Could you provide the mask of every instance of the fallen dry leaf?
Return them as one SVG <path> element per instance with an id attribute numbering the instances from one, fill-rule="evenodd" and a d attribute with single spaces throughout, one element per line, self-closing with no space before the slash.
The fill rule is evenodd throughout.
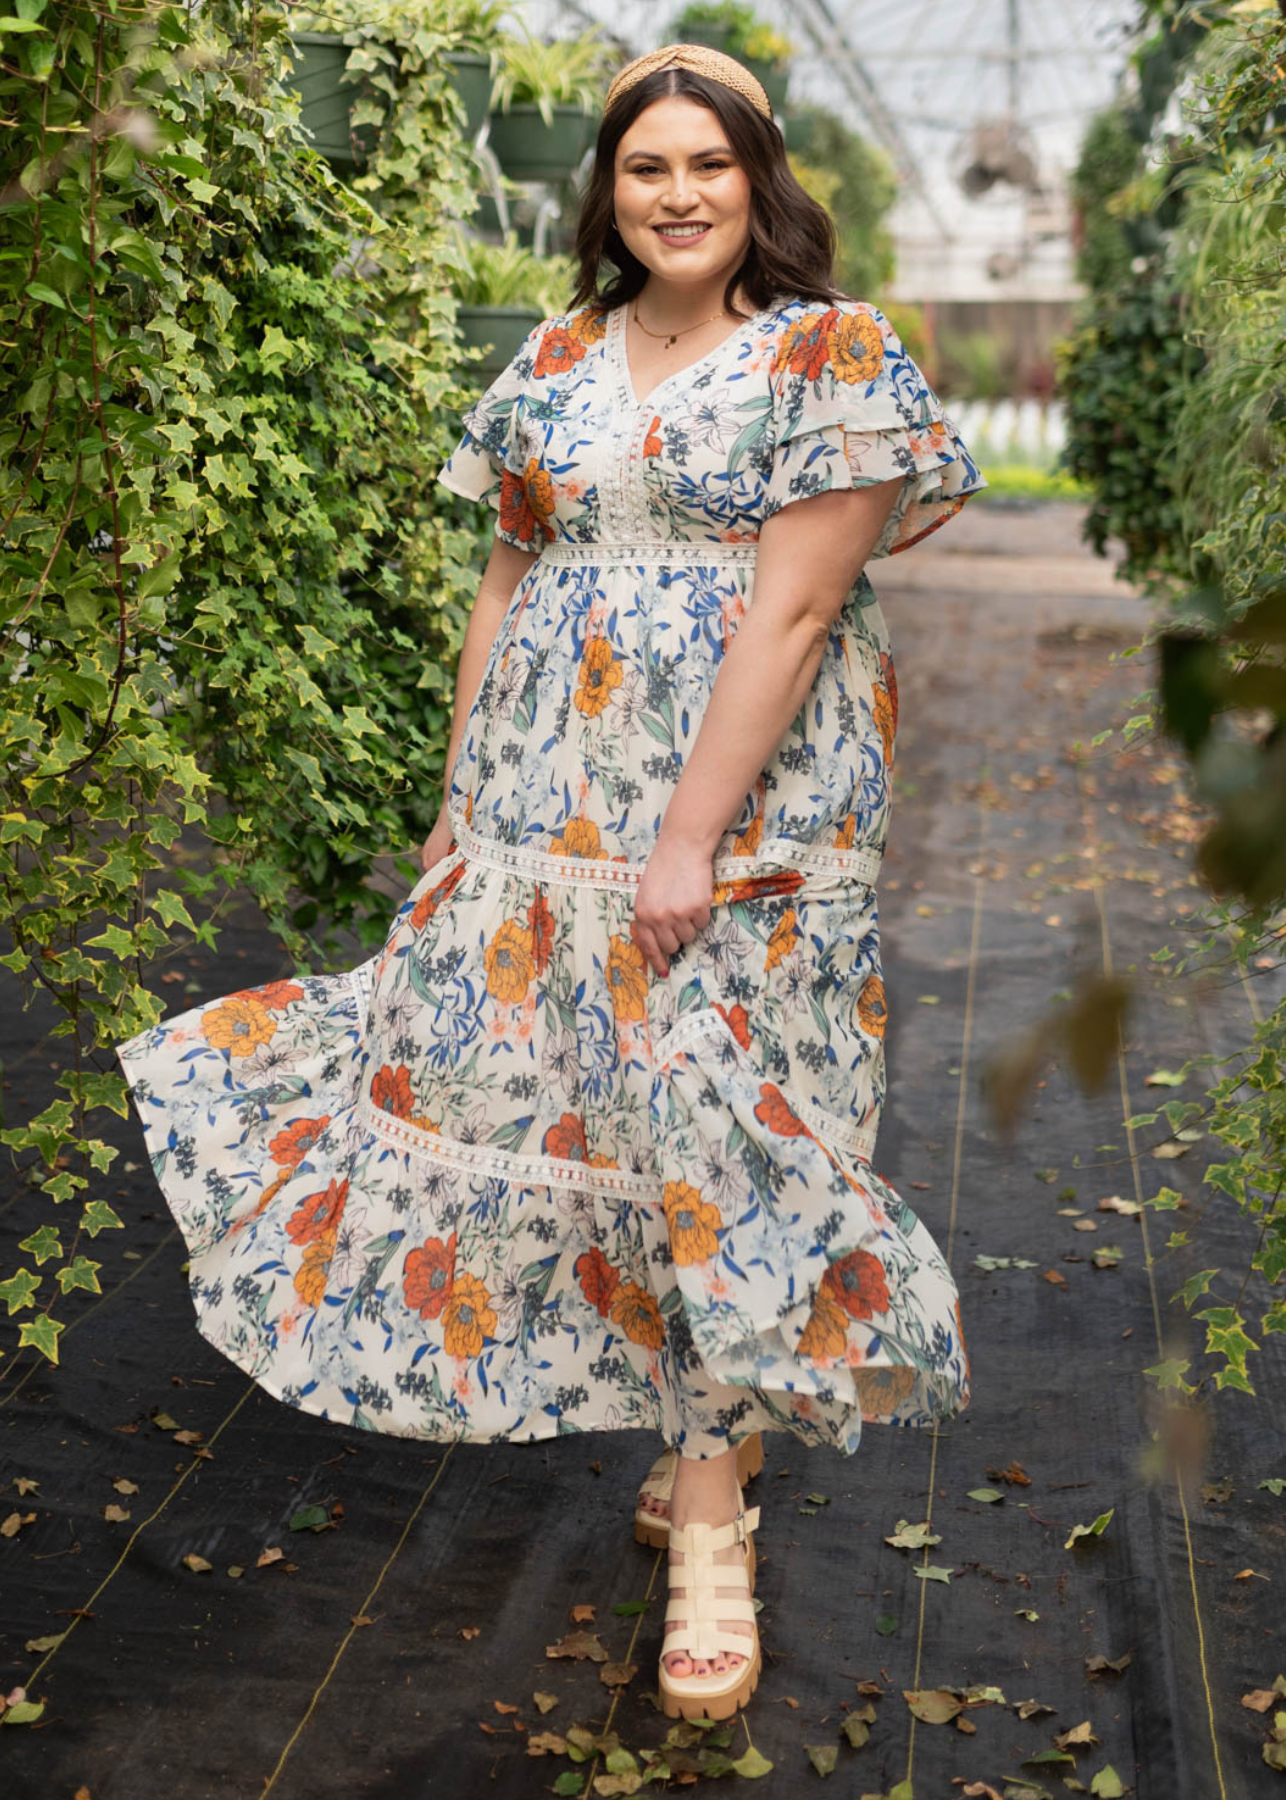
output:
<path id="1" fill-rule="evenodd" d="M 977 1727 L 973 1721 L 961 1714 L 954 1719 L 953 1723 L 956 1730 L 965 1734 L 976 1734 Z"/>
<path id="2" fill-rule="evenodd" d="M 516 1714 L 520 1709 L 517 1705 L 503 1702 L 499 1700 L 493 1700 L 493 1706 L 495 1711 L 503 1715 L 507 1715 Z"/>
<path id="3" fill-rule="evenodd" d="M 607 1663 L 608 1653 L 595 1634 L 579 1630 L 567 1634 L 555 1644 L 545 1646 L 545 1656 L 551 1659 L 566 1658 L 577 1660 L 590 1660 L 596 1663 Z"/>
<path id="4" fill-rule="evenodd" d="M 1064 1732 L 1054 1734 L 1053 1743 L 1060 1750 L 1066 1750 L 1075 1745 L 1094 1745 L 1101 1741 L 1094 1732 L 1090 1721 L 1086 1720 Z"/>
<path id="5" fill-rule="evenodd" d="M 789 1708 L 798 1710 L 800 1702 L 794 1697 L 789 1695 L 784 1697 L 784 1702 Z"/>
<path id="6" fill-rule="evenodd" d="M 562 1755 L 566 1753 L 567 1743 L 565 1738 L 551 1731 L 546 1731 L 533 1734 L 528 1738 L 527 1751 L 528 1756 L 542 1756 L 548 1754 Z"/>
<path id="7" fill-rule="evenodd" d="M 994 1480 L 1002 1480 L 1012 1484 L 1025 1485 L 1031 1485 L 1031 1479 L 1026 1473 L 1021 1464 L 1016 1461 L 1012 1461 L 1004 1470 L 987 1467 L 986 1472 L 987 1476 Z"/>
<path id="8" fill-rule="evenodd" d="M 622 1661 L 603 1663 L 599 1670 L 599 1679 L 606 1687 L 617 1687 L 627 1685 L 638 1671 L 638 1664 Z"/>
<path id="9" fill-rule="evenodd" d="M 588 1623 L 593 1621 L 595 1616 L 595 1605 L 587 1603 L 578 1603 L 571 1606 L 569 1610 L 569 1618 L 573 1624 Z"/>
<path id="10" fill-rule="evenodd" d="M 1271 1576 L 1265 1574 L 1248 1567 L 1239 1571 L 1234 1575 L 1233 1579 L 1240 1580 L 1247 1579 L 1252 1577 L 1267 1580 L 1271 1580 Z"/>
<path id="11" fill-rule="evenodd" d="M 188 1553 L 181 1560 L 183 1566 L 194 1572 L 209 1572 L 213 1565 L 206 1559 L 195 1553 Z"/>
<path id="12" fill-rule="evenodd" d="M 103 1511 L 103 1516 L 106 1521 L 116 1523 L 126 1522 L 131 1518 L 130 1510 L 115 1504 L 108 1504 Z"/>
<path id="13" fill-rule="evenodd" d="M 459 1630 L 458 1634 L 463 1640 L 470 1641 L 477 1638 L 480 1634 L 480 1628 L 476 1626 L 466 1626 Z"/>
<path id="14" fill-rule="evenodd" d="M 0 1536 L 9 1537 L 15 1536 L 21 1527 L 34 1521 L 37 1516 L 33 1511 L 24 1515 L 14 1510 L 0 1524 Z"/>
<path id="15" fill-rule="evenodd" d="M 1273 1705 L 1278 1698 L 1286 1694 L 1286 1677 L 1279 1675 L 1271 1688 L 1250 1691 L 1241 1697 L 1241 1706 L 1262 1713 Z"/>
<path id="16" fill-rule="evenodd" d="M 1110 1659 L 1101 1655 L 1091 1655 L 1083 1659 L 1087 1678 L 1092 1678 L 1105 1674 L 1122 1674 L 1132 1660 L 1132 1650 L 1118 1658 Z"/>
<path id="17" fill-rule="evenodd" d="M 537 1709 L 542 1715 L 553 1709 L 558 1703 L 558 1696 L 546 1692 L 534 1691 L 532 1697 Z"/>
<path id="18" fill-rule="evenodd" d="M 1140 1202 L 1125 1199 L 1120 1196 L 1113 1195 L 1100 1199 L 1097 1204 L 1097 1210 L 1110 1211 L 1129 1216 L 1134 1216 L 1142 1213 L 1142 1206 Z"/>
<path id="19" fill-rule="evenodd" d="M 350 1616 L 350 1623 L 353 1628 L 362 1628 L 371 1626 L 375 1621 L 374 1617 L 364 1614 Z"/>
<path id="20" fill-rule="evenodd" d="M 140 1491 L 138 1485 L 125 1478 L 121 1478 L 113 1481 L 112 1486 L 116 1492 L 126 1495 L 133 1495 Z"/>
<path id="21" fill-rule="evenodd" d="M 284 1557 L 284 1551 L 279 1547 L 271 1547 L 265 1549 L 257 1559 L 256 1567 L 264 1567 L 282 1561 Z"/>
<path id="22" fill-rule="evenodd" d="M 14 1484 L 20 1497 L 24 1497 L 38 1488 L 39 1484 L 37 1479 L 21 1477 L 15 1477 Z"/>
<path id="23" fill-rule="evenodd" d="M 1048 1282 L 1055 1285 L 1060 1285 L 1067 1289 L 1068 1285 L 1065 1277 L 1059 1271 L 1051 1269 L 1044 1273 L 1043 1279 Z"/>

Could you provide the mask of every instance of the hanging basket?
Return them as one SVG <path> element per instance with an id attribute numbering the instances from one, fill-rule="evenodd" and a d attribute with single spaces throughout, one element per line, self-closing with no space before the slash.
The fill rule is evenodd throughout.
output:
<path id="1" fill-rule="evenodd" d="M 481 361 L 468 364 L 467 369 L 489 382 L 502 372 L 513 359 L 525 338 L 545 317 L 541 309 L 529 306 L 487 306 L 459 305 L 456 312 L 457 330 L 462 343 L 468 347 L 485 349 L 486 353 Z"/>
<path id="2" fill-rule="evenodd" d="M 445 58 L 452 82 L 461 98 L 466 114 L 466 135 L 471 141 L 476 138 L 488 114 L 492 84 L 491 59 L 484 53 L 460 52 L 448 54 Z"/>
<path id="3" fill-rule="evenodd" d="M 516 104 L 507 112 L 493 111 L 490 115 L 489 145 L 505 173 L 514 180 L 555 182 L 569 179 L 577 169 L 589 143 L 592 120 L 577 106 L 554 106 L 552 125 L 546 125 L 535 104 Z"/>
<path id="4" fill-rule="evenodd" d="M 285 84 L 301 96 L 301 122 L 312 134 L 311 145 L 332 164 L 349 166 L 363 162 L 375 146 L 376 127 L 367 125 L 354 129 L 350 121 L 353 104 L 364 95 L 364 84 L 343 80 L 350 47 L 336 34 L 302 31 L 291 35 L 294 67 Z"/>

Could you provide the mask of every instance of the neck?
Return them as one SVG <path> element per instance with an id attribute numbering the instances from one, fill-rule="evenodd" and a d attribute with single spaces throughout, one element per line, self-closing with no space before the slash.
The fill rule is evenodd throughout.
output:
<path id="1" fill-rule="evenodd" d="M 728 275 L 726 270 L 706 281 L 698 283 L 675 283 L 650 274 L 635 303 L 644 323 L 656 330 L 679 330 L 710 318 L 723 307 Z M 739 293 L 735 303 L 741 311 L 750 311 Z"/>

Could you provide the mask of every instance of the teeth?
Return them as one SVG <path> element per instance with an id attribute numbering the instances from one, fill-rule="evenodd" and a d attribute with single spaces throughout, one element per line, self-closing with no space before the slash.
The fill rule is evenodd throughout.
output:
<path id="1" fill-rule="evenodd" d="M 694 236 L 703 234 L 708 228 L 705 224 L 696 226 L 675 226 L 658 228 L 662 235 L 673 236 Z"/>

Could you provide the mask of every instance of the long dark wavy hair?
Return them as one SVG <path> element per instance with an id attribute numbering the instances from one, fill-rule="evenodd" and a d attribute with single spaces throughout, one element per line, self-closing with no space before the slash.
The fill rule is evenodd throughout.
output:
<path id="1" fill-rule="evenodd" d="M 633 255 L 612 223 L 617 148 L 624 133 L 646 107 L 662 97 L 681 96 L 704 105 L 715 114 L 751 187 L 750 242 L 744 260 L 728 281 L 723 302 L 731 313 L 739 287 L 757 312 L 794 296 L 829 304 L 844 298 L 832 282 L 837 235 L 829 212 L 804 190 L 789 167 L 780 130 L 748 101 L 728 87 L 680 66 L 652 72 L 627 91 L 603 118 L 598 132 L 593 168 L 580 209 L 574 251 L 579 267 L 572 309 L 590 302 L 607 311 L 636 297 L 645 284 L 650 270 Z M 609 265 L 609 279 L 600 287 L 605 264 Z"/>

